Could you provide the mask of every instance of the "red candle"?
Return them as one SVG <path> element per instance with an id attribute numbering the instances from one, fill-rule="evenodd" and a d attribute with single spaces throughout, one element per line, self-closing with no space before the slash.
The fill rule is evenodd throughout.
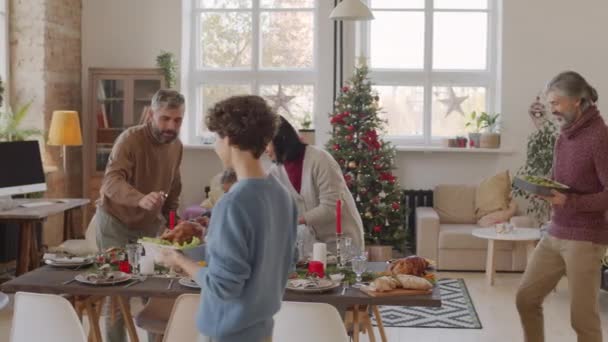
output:
<path id="1" fill-rule="evenodd" d="M 315 274 L 320 278 L 324 278 L 324 270 L 323 263 L 320 261 L 310 261 L 308 265 L 308 271 L 309 275 L 311 275 Z"/>
<path id="2" fill-rule="evenodd" d="M 336 233 L 338 234 L 342 234 L 341 216 L 342 207 L 342 203 L 340 199 L 338 199 L 336 203 Z"/>
<path id="3" fill-rule="evenodd" d="M 119 271 L 126 273 L 131 273 L 131 268 L 129 262 L 127 260 L 123 260 L 118 263 L 119 268 Z"/>
<path id="4" fill-rule="evenodd" d="M 169 216 L 169 229 L 172 230 L 174 229 L 175 225 L 175 211 L 170 211 Z"/>

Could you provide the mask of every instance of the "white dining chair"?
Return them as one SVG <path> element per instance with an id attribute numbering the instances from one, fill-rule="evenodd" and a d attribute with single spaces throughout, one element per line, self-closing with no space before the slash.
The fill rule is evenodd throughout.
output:
<path id="1" fill-rule="evenodd" d="M 2 292 L 0 292 L 0 311 L 6 307 L 9 303 L 9 296 Z"/>
<path id="2" fill-rule="evenodd" d="M 166 330 L 164 336 L 164 342 L 197 341 L 202 337 L 197 329 L 196 318 L 197 311 L 200 305 L 200 294 L 183 294 L 176 299 Z"/>
<path id="3" fill-rule="evenodd" d="M 15 296 L 14 312 L 10 338 L 10 342 L 30 342 L 34 341 L 65 342 L 86 342 L 87 340 L 83 327 L 80 322 L 74 309 L 68 300 L 58 295 L 41 294 L 22 292 L 18 292 Z"/>
<path id="4" fill-rule="evenodd" d="M 280 310 L 274 317 L 275 322 L 274 326 L 273 341 L 307 342 L 311 341 L 320 342 L 348 342 L 348 336 L 341 318 L 336 308 L 328 304 L 322 303 L 283 302 Z M 302 327 L 306 327 L 306 333 L 296 334 L 294 332 L 302 330 Z"/>

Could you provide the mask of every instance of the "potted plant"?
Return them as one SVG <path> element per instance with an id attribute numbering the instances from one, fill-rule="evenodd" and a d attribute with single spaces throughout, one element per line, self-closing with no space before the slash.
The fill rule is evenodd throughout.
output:
<path id="1" fill-rule="evenodd" d="M 484 121 L 482 119 L 481 115 L 478 115 L 476 111 L 473 111 L 469 116 L 465 124 L 465 128 L 469 129 L 471 131 L 468 136 L 469 136 L 469 142 L 471 147 L 479 148 L 480 146 L 481 131 L 483 128 Z"/>
<path id="2" fill-rule="evenodd" d="M 552 121 L 546 120 L 538 123 L 538 129 L 529 136 L 527 144 L 526 163 L 517 171 L 517 176 L 533 175 L 543 177 L 551 177 L 554 153 L 554 147 L 558 134 L 558 129 Z M 523 198 L 528 202 L 527 209 L 527 214 L 534 218 L 540 226 L 550 221 L 551 207 L 548 202 L 520 189 L 515 189 L 513 193 L 517 197 Z"/>
<path id="3" fill-rule="evenodd" d="M 498 123 L 500 115 L 499 113 L 493 114 L 489 114 L 483 111 L 480 116 L 483 131 L 480 138 L 480 142 L 479 146 L 482 148 L 500 148 L 501 138 L 499 131 Z"/>
<path id="4" fill-rule="evenodd" d="M 29 129 L 20 127 L 28 112 L 31 102 L 29 102 L 17 110 L 17 112 L 13 112 L 9 107 L 7 111 L 3 112 L 0 112 L 0 141 L 21 141 L 42 135 L 42 131 L 37 129 Z"/>
<path id="5" fill-rule="evenodd" d="M 315 143 L 315 130 L 311 128 L 312 126 L 312 115 L 308 111 L 300 121 L 300 127 L 299 131 L 301 139 L 306 143 L 312 145 L 316 144 Z"/>

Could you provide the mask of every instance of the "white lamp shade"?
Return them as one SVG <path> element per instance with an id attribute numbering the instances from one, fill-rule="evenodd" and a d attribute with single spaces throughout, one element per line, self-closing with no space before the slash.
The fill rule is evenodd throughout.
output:
<path id="1" fill-rule="evenodd" d="M 360 0 L 344 0 L 336 6 L 333 10 L 330 15 L 330 19 L 335 20 L 354 20 L 371 20 L 375 18 L 369 8 Z"/>

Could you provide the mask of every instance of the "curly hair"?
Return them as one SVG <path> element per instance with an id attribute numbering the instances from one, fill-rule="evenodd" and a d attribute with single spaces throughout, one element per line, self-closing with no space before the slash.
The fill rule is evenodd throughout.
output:
<path id="1" fill-rule="evenodd" d="M 250 151 L 256 159 L 262 155 L 269 143 L 275 135 L 279 125 L 279 116 L 271 109 L 263 98 L 253 95 L 243 95 L 228 98 L 217 103 L 209 109 L 205 121 L 209 130 L 218 134 L 221 138 L 228 137 L 230 141 L 230 144 L 244 151 Z"/>

